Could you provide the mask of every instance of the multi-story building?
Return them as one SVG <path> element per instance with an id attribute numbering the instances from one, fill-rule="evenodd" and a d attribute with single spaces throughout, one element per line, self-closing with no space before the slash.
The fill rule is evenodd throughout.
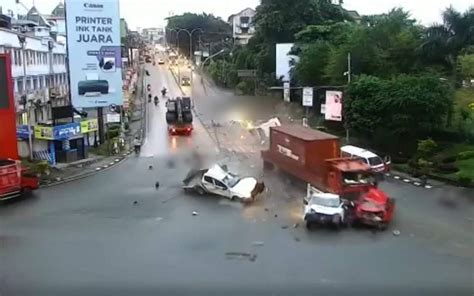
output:
<path id="1" fill-rule="evenodd" d="M 51 32 L 51 25 L 44 16 L 40 14 L 34 6 L 24 15 L 9 13 L 16 8 L 12 6 L 8 8 L 9 14 L 0 16 L 0 53 L 10 54 L 11 60 L 14 95 L 17 113 L 17 122 L 18 126 L 45 124 L 51 124 L 52 118 L 52 107 L 67 105 L 68 84 L 66 60 L 66 44 L 56 41 Z M 33 153 L 47 149 L 42 142 L 35 140 L 32 147 Z M 28 155 L 29 151 L 24 143 L 20 142 L 20 155 Z"/>
<path id="2" fill-rule="evenodd" d="M 142 31 L 142 35 L 144 39 L 148 42 L 152 44 L 159 44 L 164 42 L 164 37 L 165 33 L 163 28 L 144 28 Z"/>
<path id="3" fill-rule="evenodd" d="M 255 32 L 255 28 L 253 22 L 256 13 L 255 9 L 247 8 L 238 13 L 231 15 L 228 19 L 228 24 L 232 25 L 233 31 L 233 35 L 234 41 L 238 44 L 244 45 L 248 43 L 248 40 L 252 37 Z"/>

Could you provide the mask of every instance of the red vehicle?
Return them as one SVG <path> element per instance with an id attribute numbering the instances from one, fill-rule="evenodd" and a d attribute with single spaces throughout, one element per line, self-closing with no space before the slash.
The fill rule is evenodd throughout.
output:
<path id="1" fill-rule="evenodd" d="M 20 196 L 38 188 L 39 186 L 38 178 L 31 174 L 27 173 L 26 169 L 22 167 L 20 161 L 13 160 L 9 159 L 2 159 L 0 162 L 0 200 L 7 200 L 16 197 Z"/>
<path id="2" fill-rule="evenodd" d="M 166 119 L 168 126 L 168 131 L 170 135 L 190 135 L 193 130 L 193 117 L 191 109 L 191 99 L 188 97 L 176 97 L 178 98 L 168 100 L 166 104 L 167 110 L 166 115 Z"/>
<path id="3" fill-rule="evenodd" d="M 310 184 L 322 192 L 337 194 L 342 199 L 352 203 L 353 218 L 361 223 L 386 227 L 393 215 L 394 207 L 393 199 L 388 198 L 384 192 L 377 188 L 376 178 L 369 165 L 358 159 L 340 157 L 340 142 L 338 137 L 319 131 L 297 125 L 285 125 L 287 126 L 272 127 L 270 131 L 270 150 L 261 152 L 265 168 L 277 167 L 278 169 Z"/>
<path id="4" fill-rule="evenodd" d="M 363 194 L 360 198 L 353 203 L 352 215 L 355 222 L 360 222 L 361 224 L 375 226 L 381 230 L 385 230 L 392 219 L 394 214 L 395 206 L 395 200 L 389 197 L 383 192 L 379 190 L 371 189 L 367 193 Z"/>
<path id="5" fill-rule="evenodd" d="M 262 151 L 262 157 L 264 161 L 264 167 L 269 168 L 275 167 L 308 183 L 322 191 L 337 194 L 346 199 L 355 199 L 361 193 L 376 187 L 375 179 L 368 165 L 357 159 L 345 158 L 340 158 L 340 146 L 338 137 L 319 131 L 308 128 L 298 125 L 286 125 L 284 126 L 272 127 L 270 133 L 270 149 L 267 151 Z"/>

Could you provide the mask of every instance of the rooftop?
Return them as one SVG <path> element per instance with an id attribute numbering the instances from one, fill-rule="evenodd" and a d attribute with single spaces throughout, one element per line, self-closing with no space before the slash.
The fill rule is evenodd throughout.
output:
<path id="1" fill-rule="evenodd" d="M 338 137 L 327 133 L 309 128 L 304 127 L 301 125 L 291 124 L 293 125 L 284 125 L 276 127 L 272 127 L 271 130 L 286 134 L 299 139 L 306 141 L 322 140 L 335 139 L 339 139 Z"/>

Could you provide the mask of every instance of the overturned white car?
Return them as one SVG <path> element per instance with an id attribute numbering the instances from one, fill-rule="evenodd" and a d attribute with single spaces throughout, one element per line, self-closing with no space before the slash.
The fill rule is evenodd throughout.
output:
<path id="1" fill-rule="evenodd" d="M 259 182 L 254 177 L 241 177 L 235 174 L 229 173 L 226 166 L 215 165 L 209 169 L 195 170 L 191 170 L 183 181 L 183 189 L 187 192 L 195 192 L 201 195 L 208 193 L 225 197 L 234 200 L 245 202 L 252 202 L 263 192 L 265 188 L 264 184 Z"/>

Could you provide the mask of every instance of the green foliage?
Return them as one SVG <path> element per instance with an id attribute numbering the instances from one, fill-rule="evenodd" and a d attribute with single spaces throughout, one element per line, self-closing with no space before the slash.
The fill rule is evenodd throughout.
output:
<path id="1" fill-rule="evenodd" d="M 293 79 L 295 79 L 304 85 L 323 85 L 327 83 L 327 79 L 324 72 L 327 60 L 330 53 L 330 46 L 325 42 L 319 42 L 306 45 L 301 48 L 300 59 L 294 68 L 292 75 Z"/>
<path id="2" fill-rule="evenodd" d="M 463 151 L 465 152 L 461 152 L 457 155 L 457 159 L 460 160 L 466 160 L 474 158 L 474 151 Z"/>
<path id="3" fill-rule="evenodd" d="M 466 186 L 466 187 L 471 185 L 472 184 L 472 180 L 471 176 L 466 173 L 462 172 L 457 173 L 458 181 L 462 186 Z"/>
<path id="4" fill-rule="evenodd" d="M 201 13 L 203 14 L 187 13 L 183 13 L 185 14 L 172 16 L 166 19 L 168 20 L 166 35 L 168 43 L 177 44 L 177 36 L 176 32 L 171 30 L 186 29 L 190 32 L 196 29 L 200 29 L 207 33 L 201 34 L 201 40 L 206 43 L 209 42 L 221 42 L 226 37 L 232 37 L 232 29 L 230 25 L 222 19 L 211 14 Z M 179 35 L 180 50 L 185 53 L 189 53 L 189 35 L 182 31 Z M 194 47 L 195 45 L 196 47 L 198 38 L 193 38 Z M 198 31 L 193 34 L 194 37 L 201 33 Z"/>
<path id="5" fill-rule="evenodd" d="M 470 84 L 471 79 L 474 79 L 474 54 L 467 54 L 458 57 L 458 71 L 463 79 L 469 82 Z"/>
<path id="6" fill-rule="evenodd" d="M 430 158 L 434 155 L 438 148 L 438 146 L 436 142 L 431 139 L 425 139 L 427 140 L 422 140 L 418 141 L 417 152 L 417 153 L 421 158 L 425 158 L 429 159 Z"/>
<path id="7" fill-rule="evenodd" d="M 403 139 L 405 143 L 415 140 L 418 134 L 426 133 L 437 127 L 441 126 L 450 104 L 450 94 L 449 87 L 442 83 L 434 76 L 430 75 L 414 76 L 400 75 L 387 80 L 371 76 L 363 76 L 349 86 L 345 101 L 345 112 L 351 127 L 365 135 L 370 137 L 378 128 L 382 128 L 390 133 L 399 140 Z"/>
<path id="8" fill-rule="evenodd" d="M 254 83 L 253 83 L 249 81 L 242 81 L 238 83 L 236 87 L 237 91 L 241 94 L 247 95 L 248 94 L 252 94 L 254 91 Z"/>

